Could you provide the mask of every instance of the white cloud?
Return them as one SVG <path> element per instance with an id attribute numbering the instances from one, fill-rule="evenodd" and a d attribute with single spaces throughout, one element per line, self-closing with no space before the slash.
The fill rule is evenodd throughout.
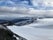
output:
<path id="1" fill-rule="evenodd" d="M 40 6 L 43 6 L 41 5 L 46 6 L 53 6 L 53 0 L 32 0 L 32 3 L 35 7 L 37 5 L 38 7 L 40 2 L 41 3 L 42 3 Z"/>
<path id="2" fill-rule="evenodd" d="M 32 3 L 34 7 L 37 7 L 37 9 L 46 9 L 48 7 L 53 7 L 53 0 L 31 0 Z M 3 2 L 5 2 L 6 6 L 5 4 L 6 7 L 9 3 L 10 4 L 13 6 L 20 6 L 18 5 L 25 6 L 30 6 L 26 4 L 28 4 L 28 1 L 24 1 L 18 2 L 16 3 L 10 0 L 0 0 L 0 4 Z"/>
<path id="3" fill-rule="evenodd" d="M 9 0 L 0 0 L 0 5 L 8 6 L 9 5 L 16 6 L 16 5 L 13 1 Z"/>
<path id="4" fill-rule="evenodd" d="M 11 12 L 14 13 L 12 12 L 17 13 L 27 13 L 28 9 L 24 7 L 12 7 L 2 6 L 4 7 L 0 7 L 0 12 Z"/>
<path id="5" fill-rule="evenodd" d="M 28 4 L 28 1 L 23 1 L 20 3 L 24 4 Z"/>
<path id="6" fill-rule="evenodd" d="M 16 6 L 12 7 L 2 6 L 4 7 L 0 7 L 0 12 L 9 12 L 16 13 L 20 13 L 29 14 L 37 16 L 45 16 L 46 14 L 51 15 L 53 16 L 53 10 L 47 10 L 49 11 L 45 10 L 37 10 L 33 8 L 29 8 L 22 6 L 18 6 L 14 7 Z M 39 2 L 40 4 L 41 2 L 40 7 L 41 5 L 46 6 L 53 6 L 53 0 L 33 0 L 32 2 L 34 6 L 39 6 Z M 9 0 L 9 1 L 6 2 L 9 3 L 10 3 L 14 5 L 15 3 Z M 24 3 L 29 3 L 26 1 L 24 1 Z M 1 0 L 0 2 L 2 2 Z M 5 1 L 6 1 L 7 0 L 5 0 Z M 43 9 L 43 8 L 42 7 L 42 9 Z"/>
<path id="7" fill-rule="evenodd" d="M 36 10 L 33 8 L 20 7 L 11 7 L 3 6 L 5 7 L 0 7 L 0 12 L 4 12 L 5 13 L 6 12 L 11 13 L 9 12 L 14 13 L 18 13 L 31 15 L 39 17 L 50 16 L 50 17 L 53 16 L 53 10 Z"/>

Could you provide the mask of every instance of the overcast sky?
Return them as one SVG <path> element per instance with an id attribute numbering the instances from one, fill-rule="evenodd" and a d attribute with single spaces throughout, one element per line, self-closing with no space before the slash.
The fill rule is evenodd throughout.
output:
<path id="1" fill-rule="evenodd" d="M 53 0 L 0 0 L 0 12 L 8 12 L 21 13 L 25 13 L 32 14 L 36 14 L 40 15 L 43 14 L 41 15 L 48 13 L 46 14 L 52 15 L 53 13 Z"/>

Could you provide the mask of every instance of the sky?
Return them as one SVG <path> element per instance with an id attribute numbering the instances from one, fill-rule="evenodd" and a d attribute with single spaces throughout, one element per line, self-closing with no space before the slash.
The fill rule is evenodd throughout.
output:
<path id="1" fill-rule="evenodd" d="M 17 6 L 18 8 L 18 6 L 31 7 L 35 9 L 41 10 L 39 9 L 43 10 L 41 9 L 46 10 L 48 9 L 49 10 L 53 9 L 53 0 L 0 0 L 0 6 L 9 6 L 9 7 L 13 6 Z"/>
<path id="2" fill-rule="evenodd" d="M 53 0 L 0 0 L 0 12 L 9 12 L 18 13 L 22 13 L 35 14 L 43 14 L 48 13 L 53 14 Z"/>

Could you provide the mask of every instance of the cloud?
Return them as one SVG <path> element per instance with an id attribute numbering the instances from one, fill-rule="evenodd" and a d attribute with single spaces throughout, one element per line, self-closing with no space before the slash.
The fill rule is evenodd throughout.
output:
<path id="1" fill-rule="evenodd" d="M 24 5 L 28 5 L 29 2 L 24 0 L 24 1 L 18 1 L 18 0 L 16 0 L 14 1 L 14 0 L 0 0 L 0 4 L 2 6 L 3 5 L 3 6 L 18 6 L 18 5 L 21 5 L 24 6 Z M 17 2 L 16 2 L 17 1 Z"/>
<path id="2" fill-rule="evenodd" d="M 47 9 L 47 8 L 50 9 L 50 7 L 53 8 L 53 0 L 32 0 L 31 2 L 32 2 L 33 6 L 36 7 L 37 6 L 38 9 Z M 48 7 L 49 7 L 49 8 Z"/>
<path id="3" fill-rule="evenodd" d="M 0 3 L 4 3 L 2 2 L 6 3 L 5 5 L 9 4 L 8 3 L 14 5 L 13 7 L 4 6 L 0 6 L 0 12 L 1 12 L 5 13 L 3 12 L 11 13 L 18 13 L 31 15 L 38 16 L 43 16 L 41 17 L 49 15 L 47 16 L 53 16 L 53 10 L 53 9 L 47 6 L 53 5 L 51 4 L 53 3 L 49 4 L 47 3 L 50 1 L 46 0 L 41 1 L 43 0 L 34 0 L 32 1 L 33 5 L 34 6 L 39 8 L 36 9 L 32 7 L 28 7 L 28 5 L 25 6 L 26 3 L 27 5 L 28 1 L 21 1 L 21 4 L 16 4 L 15 2 L 8 0 L 7 1 L 7 3 L 6 0 L 2 1 L 0 1 Z M 50 9 L 48 8 L 52 9 L 52 10 L 48 10 L 46 9 Z M 43 10 L 38 10 L 40 9 L 45 9 Z M 51 2 L 52 2 L 52 1 L 51 0 Z M 41 8 L 41 6 L 42 6 L 42 7 Z"/>
<path id="4" fill-rule="evenodd" d="M 39 10 L 39 9 L 42 10 L 48 10 L 46 9 L 50 10 L 53 9 L 53 0 L 21 0 L 23 1 L 17 0 L 0 0 L 0 6 L 20 6 L 29 7 L 29 6 Z M 31 5 L 30 6 L 30 4 L 31 4 Z"/>
<path id="5" fill-rule="evenodd" d="M 46 16 L 53 17 L 53 10 L 37 10 L 33 8 L 20 7 L 12 7 L 2 6 L 4 7 L 0 7 L 0 12 L 7 13 L 15 13 L 19 14 L 17 13 L 22 14 L 26 14 L 38 17 L 46 17 L 44 16 L 48 17 Z"/>
<path id="6" fill-rule="evenodd" d="M 14 7 L 2 6 L 4 7 L 0 7 L 0 12 L 8 12 L 11 13 L 9 12 L 14 13 L 27 13 L 28 9 L 29 8 L 21 7 Z"/>

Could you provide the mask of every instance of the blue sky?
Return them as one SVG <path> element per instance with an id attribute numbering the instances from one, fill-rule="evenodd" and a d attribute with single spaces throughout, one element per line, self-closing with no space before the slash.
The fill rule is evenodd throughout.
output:
<path id="1" fill-rule="evenodd" d="M 1 0 L 0 2 L 0 6 L 14 6 L 23 5 L 21 6 L 28 5 L 28 6 L 32 5 L 30 1 L 31 0 Z"/>
<path id="2" fill-rule="evenodd" d="M 42 15 L 43 16 L 44 14 L 45 16 L 47 12 L 47 16 L 49 13 L 49 17 L 51 14 L 53 17 L 53 0 L 0 0 L 0 12 L 4 12 L 7 13 L 5 12 L 11 13 L 9 12 L 13 13 L 17 13 L 30 14 L 34 14 L 39 16 Z"/>
<path id="3" fill-rule="evenodd" d="M 0 6 L 12 6 L 10 7 L 15 6 L 19 7 L 18 6 L 31 7 L 35 9 L 41 10 L 39 9 L 48 10 L 46 9 L 50 10 L 53 9 L 53 1 L 51 0 L 0 0 Z"/>

